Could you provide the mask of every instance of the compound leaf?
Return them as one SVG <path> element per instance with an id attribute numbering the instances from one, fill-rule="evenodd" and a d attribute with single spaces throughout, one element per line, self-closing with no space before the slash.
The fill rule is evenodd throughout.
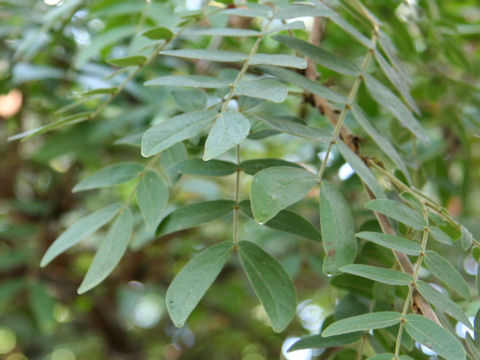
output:
<path id="1" fill-rule="evenodd" d="M 465 350 L 459 341 L 449 332 L 431 320 L 421 315 L 415 314 L 408 314 L 406 317 L 405 329 L 412 338 L 448 360 L 465 360 L 466 358 Z"/>

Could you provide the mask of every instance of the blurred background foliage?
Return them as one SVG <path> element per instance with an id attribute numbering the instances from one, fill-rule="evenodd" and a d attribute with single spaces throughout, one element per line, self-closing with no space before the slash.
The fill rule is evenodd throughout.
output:
<path id="1" fill-rule="evenodd" d="M 61 360 L 90 359 L 222 359 L 260 360 L 284 357 L 291 360 L 312 359 L 323 351 L 304 350 L 287 354 L 285 350 L 300 336 L 316 332 L 341 297 L 347 314 L 366 308 L 376 289 L 369 282 L 359 283 L 346 276 L 338 277 L 333 288 L 321 271 L 320 245 L 266 229 L 243 216 L 240 239 L 253 239 L 283 263 L 295 282 L 299 300 L 297 318 L 283 334 L 273 334 L 262 309 L 236 263 L 228 265 L 182 329 L 175 328 L 166 315 L 164 300 L 166 287 L 183 265 L 205 246 L 231 237 L 231 218 L 157 239 L 142 229 L 140 214 L 130 251 L 112 275 L 101 286 L 79 297 L 75 292 L 93 256 L 93 249 L 105 232 L 99 232 L 54 261 L 50 266 L 40 270 L 39 259 L 58 234 L 78 219 L 116 199 L 125 200 L 133 184 L 128 183 L 115 188 L 73 195 L 70 190 L 77 181 L 100 167 L 117 162 L 140 159 L 137 134 L 151 123 L 159 122 L 179 112 L 184 105 L 184 94 L 160 87 L 142 87 L 144 81 L 163 74 L 229 72 L 205 62 L 192 63 L 178 59 L 159 57 L 131 82 L 94 121 L 85 122 L 21 142 L 6 142 L 8 136 L 52 122 L 60 117 L 58 110 L 80 99 L 75 111 L 93 111 L 102 103 L 102 96 L 79 97 L 85 91 L 117 85 L 128 76 L 107 64 L 106 59 L 144 51 L 145 39 L 133 35 L 154 25 L 173 26 L 182 10 L 199 11 L 203 0 L 136 1 L 102 0 L 0 0 L 0 358 L 8 360 L 41 359 Z M 480 239 L 480 81 L 480 8 L 476 1 L 430 0 L 385 1 L 365 0 L 365 5 L 377 16 L 398 49 L 398 55 L 412 79 L 412 94 L 422 113 L 421 121 L 433 141 L 430 146 L 417 145 L 407 132 L 385 115 L 361 87 L 357 100 L 379 127 L 401 150 L 412 170 L 414 185 L 442 204 Z M 200 155 L 205 138 L 199 138 L 174 146 L 161 157 L 163 167 L 176 182 L 171 192 L 170 208 L 195 201 L 233 197 L 234 176 L 219 178 L 181 176 L 173 171 L 171 165 L 184 158 Z M 242 143 L 242 158 L 277 157 L 317 168 L 326 148 L 285 134 L 258 141 L 250 139 Z M 325 176 L 339 185 L 351 205 L 358 230 L 371 228 L 373 216 L 362 207 L 366 200 L 359 181 L 339 155 L 333 154 Z M 330 50 L 357 63 L 365 50 L 331 22 L 326 23 L 323 45 Z M 175 46 L 230 49 L 248 53 L 254 40 L 249 38 L 208 38 L 183 36 Z M 261 105 L 265 111 L 302 117 L 321 127 L 325 122 L 315 109 L 293 96 L 280 106 Z M 437 245 L 438 249 L 473 280 L 477 264 L 472 256 Z M 260 19 L 248 20 L 221 15 L 209 17 L 210 22 L 238 27 L 260 29 Z M 318 226 L 316 193 L 294 206 L 296 210 Z M 327 1 L 361 30 L 365 24 L 346 0 Z M 348 117 L 346 123 L 360 138 L 363 153 L 382 160 L 383 154 L 362 136 L 362 130 Z M 321 67 L 321 80 L 336 89 L 349 89 L 351 81 Z M 362 256 L 391 265 L 392 255 L 374 248 L 363 249 Z M 282 45 L 267 37 L 259 49 L 264 53 L 286 52 Z M 242 199 L 248 194 L 250 176 L 241 177 Z M 308 39 L 308 31 L 295 30 L 296 35 Z M 473 315 L 478 305 L 475 301 L 467 314 Z M 335 359 L 352 359 L 348 351 Z M 382 79 L 381 72 L 373 66 L 371 70 Z M 303 18 L 308 29 L 313 19 Z M 419 351 L 418 359 L 429 357 Z"/>

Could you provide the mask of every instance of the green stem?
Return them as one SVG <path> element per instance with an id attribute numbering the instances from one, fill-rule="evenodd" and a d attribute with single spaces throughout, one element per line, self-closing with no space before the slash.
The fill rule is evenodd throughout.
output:
<path id="1" fill-rule="evenodd" d="M 366 335 L 363 335 L 360 342 L 357 355 L 355 359 L 355 360 L 359 360 L 363 358 L 362 357 L 364 349 L 366 343 L 367 337 Z"/>
<path id="2" fill-rule="evenodd" d="M 375 49 L 378 36 L 377 32 L 375 31 L 372 36 L 371 40 L 372 44 L 370 48 L 364 58 L 361 67 L 362 71 L 356 79 L 352 87 L 348 96 L 348 102 L 344 106 L 340 114 L 332 136 L 332 140 L 330 142 L 325 156 L 322 162 L 320 169 L 318 173 L 319 181 L 321 181 L 333 146 L 337 139 L 339 135 L 345 119 L 347 114 L 355 100 L 360 85 L 364 77 L 366 71 L 370 62 L 374 49 Z"/>
<path id="3" fill-rule="evenodd" d="M 241 158 L 240 155 L 240 145 L 236 145 L 237 161 L 237 167 L 235 179 L 235 205 L 234 209 L 233 228 L 233 242 L 234 246 L 238 246 L 239 218 L 239 212 L 240 208 L 239 205 L 240 183 L 240 174 L 241 170 L 239 166 Z"/>
<path id="4" fill-rule="evenodd" d="M 128 207 L 133 199 L 134 196 L 141 180 L 147 171 L 151 169 L 154 165 L 160 158 L 162 153 L 161 152 L 152 157 L 145 167 L 139 174 L 137 178 L 137 181 L 134 187 L 130 193 L 122 206 L 118 211 L 118 213 L 120 213 L 124 211 L 124 209 Z"/>
<path id="5" fill-rule="evenodd" d="M 182 35 L 184 31 L 203 19 L 195 19 L 184 26 L 175 34 L 167 41 L 156 47 L 152 54 L 151 54 L 143 64 L 137 66 L 135 70 L 119 85 L 117 89 L 106 98 L 99 106 L 96 110 L 87 117 L 80 121 L 64 124 L 68 125 L 85 121 L 91 121 L 97 118 L 99 115 L 106 107 L 109 104 L 115 99 L 118 94 L 122 92 L 132 79 L 136 77 L 143 69 L 151 63 L 164 48 L 173 43 L 176 39 Z M 213 11 L 209 14 L 205 16 L 208 16 L 214 14 L 222 10 L 223 9 L 219 9 Z"/>
<path id="6" fill-rule="evenodd" d="M 440 205 L 436 204 L 433 200 L 429 198 L 418 190 L 410 187 L 405 184 L 400 180 L 377 164 L 372 160 L 368 160 L 369 164 L 373 167 L 383 175 L 387 177 L 398 189 L 408 192 L 418 200 L 433 210 L 446 220 L 452 224 L 458 227 L 458 223 L 446 212 L 442 209 Z M 475 245 L 480 246 L 479 242 L 475 240 Z"/>
<path id="7" fill-rule="evenodd" d="M 425 253 L 428 240 L 428 232 L 429 234 L 428 225 L 428 211 L 425 205 L 423 207 L 423 215 L 426 225 L 423 231 L 422 243 L 421 244 L 422 250 L 418 257 L 417 261 L 415 265 L 413 276 L 413 280 L 411 284 L 409 284 L 409 289 L 407 297 L 405 301 L 404 306 L 402 312 L 402 320 L 400 323 L 395 346 L 395 360 L 400 360 L 400 356 L 401 340 L 405 322 L 405 318 L 411 303 L 418 276 Z"/>
<path id="8" fill-rule="evenodd" d="M 236 87 L 241 80 L 248 69 L 250 61 L 253 56 L 258 50 L 260 44 L 265 34 L 272 22 L 274 17 L 272 15 L 258 36 L 247 57 L 240 71 L 230 87 L 230 91 L 223 101 L 223 104 L 219 113 L 216 117 L 217 120 L 226 110 L 230 101 L 232 100 Z M 240 145 L 236 145 L 237 161 L 237 166 L 235 182 L 235 202 L 233 222 L 233 241 L 234 247 L 238 246 L 239 218 L 239 211 L 240 175 L 240 170 L 239 166 L 240 162 Z"/>
<path id="9" fill-rule="evenodd" d="M 238 84 L 241 80 L 248 69 L 251 59 L 256 52 L 257 52 L 258 48 L 274 18 L 273 14 L 268 20 L 267 24 L 264 27 L 261 32 L 258 36 L 245 61 L 243 64 L 241 69 L 237 76 L 233 82 L 230 86 L 230 90 L 228 94 L 225 98 L 221 109 L 219 113 L 216 118 L 220 117 L 226 110 L 235 93 L 235 89 Z"/>
<path id="10" fill-rule="evenodd" d="M 152 54 L 151 54 L 143 64 L 137 66 L 137 67 L 119 86 L 106 100 L 90 115 L 89 115 L 85 121 L 90 121 L 96 118 L 104 109 L 119 93 L 123 91 L 130 81 L 135 77 L 148 65 L 155 59 L 159 52 L 163 50 L 167 46 L 177 39 L 188 27 L 192 26 L 196 22 L 192 22 L 184 26 L 181 30 L 180 30 L 169 40 L 156 47 Z"/>

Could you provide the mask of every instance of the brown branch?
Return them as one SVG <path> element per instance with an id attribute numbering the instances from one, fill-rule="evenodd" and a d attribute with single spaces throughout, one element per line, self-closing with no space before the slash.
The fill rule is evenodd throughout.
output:
<path id="1" fill-rule="evenodd" d="M 440 321 L 428 302 L 424 299 L 422 295 L 415 290 L 413 295 L 412 302 L 412 311 L 415 313 L 420 314 L 430 319 L 435 322 L 441 326 Z M 400 266 L 403 272 L 413 275 L 414 273 L 413 265 L 407 255 L 401 252 L 394 250 L 392 250 L 393 253 L 397 262 Z M 390 235 L 396 236 L 395 231 L 389 221 L 385 215 L 377 212 L 374 212 L 377 219 L 383 232 Z M 369 199 L 372 200 L 376 198 L 371 191 L 365 186 Z"/>
<path id="2" fill-rule="evenodd" d="M 332 107 L 328 101 L 324 98 L 315 94 L 312 94 L 313 102 L 315 106 L 322 115 L 323 113 L 335 128 L 338 121 L 338 111 Z M 324 29 L 324 18 L 316 17 L 314 21 L 313 27 L 309 38 L 309 42 L 314 45 L 319 46 L 319 45 L 323 39 Z M 307 67 L 305 71 L 305 76 L 309 79 L 316 82 L 319 78 L 315 62 L 311 59 L 307 57 Z M 353 151 L 357 151 L 353 140 L 354 138 L 349 130 L 344 126 L 341 127 L 340 137 Z"/>
<path id="3" fill-rule="evenodd" d="M 412 302 L 412 311 L 423 315 L 440 325 L 440 321 L 428 302 L 415 290 Z M 332 107 L 327 100 L 317 95 L 312 94 L 314 104 L 320 113 L 325 115 L 334 127 L 338 124 L 338 113 Z M 358 137 L 354 135 L 343 125 L 340 132 L 340 139 L 361 158 L 366 159 L 360 152 L 358 141 Z M 309 38 L 309 42 L 314 45 L 318 46 L 323 39 L 324 31 L 324 19 L 316 17 L 314 21 L 313 27 Z M 392 250 L 395 258 L 404 273 L 413 275 L 414 271 L 413 265 L 407 255 L 398 251 Z M 378 222 L 383 232 L 392 235 L 396 235 L 395 231 L 386 216 L 378 212 L 374 212 Z M 307 57 L 307 68 L 305 72 L 305 76 L 312 81 L 317 81 L 319 77 L 315 62 L 311 59 Z M 374 195 L 367 186 L 363 184 L 367 192 L 369 199 L 375 199 Z M 366 167 L 370 165 L 365 161 Z"/>

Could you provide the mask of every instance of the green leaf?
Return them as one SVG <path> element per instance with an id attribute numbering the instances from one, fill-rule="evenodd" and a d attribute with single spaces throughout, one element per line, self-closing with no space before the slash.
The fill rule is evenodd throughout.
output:
<path id="1" fill-rule="evenodd" d="M 137 3 L 113 2 L 112 5 L 102 6 L 102 5 L 98 8 L 94 7 L 91 12 L 94 16 L 99 17 L 112 17 L 122 15 L 127 15 L 140 14 L 145 8 L 145 4 Z"/>
<path id="2" fill-rule="evenodd" d="M 247 59 L 247 55 L 240 53 L 231 51 L 217 50 L 193 49 L 179 49 L 175 50 L 166 50 L 159 53 L 162 55 L 173 56 L 183 58 L 201 60 L 211 61 L 218 62 L 242 62 Z"/>
<path id="3" fill-rule="evenodd" d="M 455 243 L 454 242 L 450 237 L 449 235 L 448 235 L 439 228 L 437 227 L 432 227 L 434 226 L 430 227 L 429 226 L 430 235 L 436 240 L 444 244 L 448 245 L 452 245 Z"/>
<path id="4" fill-rule="evenodd" d="M 332 286 L 345 290 L 352 293 L 357 294 L 366 298 L 373 299 L 373 288 L 375 283 L 371 280 L 348 274 L 344 273 L 334 277 L 331 282 Z"/>
<path id="5" fill-rule="evenodd" d="M 265 33 L 267 34 L 271 34 L 283 31 L 298 30 L 305 30 L 305 23 L 302 21 L 294 21 L 286 23 L 285 23 L 281 25 L 272 27 Z"/>
<path id="6" fill-rule="evenodd" d="M 135 33 L 135 26 L 117 26 L 100 34 L 95 36 L 92 41 L 88 46 L 82 48 L 77 54 L 74 65 L 77 69 L 82 67 L 91 59 L 98 54 L 99 54 L 102 49 L 114 43 L 118 43 L 125 38 L 133 36 Z"/>
<path id="7" fill-rule="evenodd" d="M 142 145 L 141 147 L 142 155 L 146 157 L 154 155 L 181 141 L 197 135 L 206 127 L 217 114 L 217 112 L 212 110 L 206 110 L 187 113 L 173 117 L 159 124 L 154 126 L 147 130 L 142 139 Z"/>
<path id="8" fill-rule="evenodd" d="M 261 17 L 264 18 L 268 18 L 269 16 L 270 11 L 265 11 L 258 9 L 253 9 L 243 8 L 238 7 L 238 8 L 227 9 L 223 11 L 223 14 L 233 15 L 235 16 L 251 18 Z"/>
<path id="9" fill-rule="evenodd" d="M 321 237 L 319 232 L 311 223 L 301 216 L 288 210 L 282 210 L 271 219 L 264 224 L 264 225 L 273 229 L 300 236 L 316 241 L 320 241 Z M 246 200 L 241 202 L 240 203 L 241 209 L 244 214 L 253 219 L 253 215 L 251 211 L 251 206 L 250 201 Z"/>
<path id="10" fill-rule="evenodd" d="M 354 275 L 370 279 L 376 281 L 391 285 L 409 285 L 413 280 L 412 276 L 408 274 L 395 270 L 379 267 L 367 265 L 359 264 L 350 264 L 352 265 L 347 265 L 340 268 L 340 271 Z"/>
<path id="11" fill-rule="evenodd" d="M 225 200 L 216 200 L 187 205 L 179 208 L 170 213 L 167 217 L 164 218 L 157 229 L 156 234 L 158 236 L 162 236 L 174 232 L 190 228 L 213 221 L 224 216 L 232 211 L 235 205 L 235 201 Z"/>
<path id="12" fill-rule="evenodd" d="M 300 200 L 318 183 L 318 178 L 306 170 L 298 168 L 281 166 L 279 167 L 273 167 L 265 169 L 257 173 L 254 177 L 251 188 L 251 200 L 252 210 L 255 220 L 260 223 L 264 223 L 271 219 L 280 211 Z"/>
<path id="13" fill-rule="evenodd" d="M 279 159 L 267 158 L 265 159 L 253 159 L 242 161 L 239 166 L 245 174 L 253 175 L 262 170 L 270 167 L 281 166 L 289 166 L 294 167 L 301 168 L 301 166 L 295 163 Z"/>
<path id="14" fill-rule="evenodd" d="M 148 29 L 141 33 L 141 35 L 150 39 L 155 40 L 169 40 L 173 37 L 173 33 L 168 28 L 160 26 L 156 27 L 155 27 Z"/>
<path id="15" fill-rule="evenodd" d="M 405 176 L 408 181 L 411 182 L 411 177 L 403 160 L 388 138 L 382 135 L 371 123 L 367 116 L 362 109 L 357 106 L 352 106 L 351 110 L 354 117 L 356 121 L 370 137 L 379 147 L 393 162 L 402 172 Z"/>
<path id="16" fill-rule="evenodd" d="M 382 353 L 384 354 L 379 354 L 372 357 L 368 358 L 368 360 L 396 360 L 395 355 L 390 353 Z M 410 356 L 404 355 L 402 355 L 398 357 L 401 360 L 413 360 Z"/>
<path id="17" fill-rule="evenodd" d="M 128 162 L 124 162 L 102 168 L 94 173 L 92 175 L 81 181 L 71 191 L 76 192 L 107 187 L 122 184 L 138 177 L 139 173 L 144 170 L 144 166 L 138 163 Z"/>
<path id="18" fill-rule="evenodd" d="M 9 251 L 3 251 L 0 254 L 0 271 L 4 271 L 9 270 L 22 265 L 26 265 L 29 259 L 32 255 L 30 251 L 26 249 L 22 249 L 14 250 L 13 249 Z"/>
<path id="19" fill-rule="evenodd" d="M 462 249 L 465 251 L 467 251 L 471 246 L 473 242 L 473 236 L 471 232 L 465 227 L 462 224 L 461 227 L 461 241 Z"/>
<path id="20" fill-rule="evenodd" d="M 142 56 L 138 55 L 139 56 L 131 56 L 119 58 L 111 59 L 107 60 L 107 62 L 115 66 L 123 67 L 130 66 L 140 66 L 144 64 L 147 60 L 146 56 Z"/>
<path id="21" fill-rule="evenodd" d="M 275 14 L 275 18 L 284 20 L 301 17 L 328 17 L 336 15 L 334 11 L 325 6 L 321 7 L 316 7 L 306 3 L 300 3 L 298 4 L 288 4 L 280 5 L 276 13 Z"/>
<path id="22" fill-rule="evenodd" d="M 61 6 L 54 6 L 49 9 L 44 15 L 42 19 L 41 18 L 42 23 L 51 23 L 57 20 L 63 19 L 80 4 L 81 4 L 81 0 L 72 0 L 61 4 Z"/>
<path id="23" fill-rule="evenodd" d="M 169 194 L 167 185 L 163 179 L 154 171 L 149 170 L 144 175 L 138 185 L 137 190 L 137 201 L 145 222 L 147 231 L 151 231 L 155 229 L 162 217 L 162 211 L 168 199 Z"/>
<path id="24" fill-rule="evenodd" d="M 336 144 L 340 153 L 345 160 L 350 164 L 352 168 L 355 172 L 361 179 L 370 189 L 372 191 L 376 198 L 382 199 L 387 197 L 386 196 L 376 177 L 375 177 L 371 171 L 357 155 L 342 141 L 338 140 Z"/>
<path id="25" fill-rule="evenodd" d="M 322 238 L 322 242 L 325 254 L 323 269 L 326 274 L 334 274 L 338 272 L 340 267 L 352 263 L 357 255 L 357 241 L 355 238 L 355 229 L 353 219 L 348 204 L 336 187 L 328 181 L 323 180 L 320 187 L 320 218 Z"/>
<path id="26" fill-rule="evenodd" d="M 465 360 L 466 356 L 465 351 L 461 343 L 451 334 L 446 330 L 431 320 L 423 316 L 416 314 L 407 314 L 406 319 L 405 328 L 409 335 L 418 342 L 424 345 L 448 360 Z"/>
<path id="27" fill-rule="evenodd" d="M 447 286 L 456 292 L 461 296 L 469 301 L 471 300 L 471 296 L 469 288 L 466 282 L 458 271 L 458 270 L 453 267 L 450 262 L 435 252 L 431 250 L 426 250 L 426 256 L 424 259 L 425 263 L 433 275 Z"/>
<path id="28" fill-rule="evenodd" d="M 111 95 L 115 93 L 118 89 L 118 87 L 112 87 L 108 88 L 99 88 L 88 91 L 85 92 L 81 94 L 82 97 L 86 97 L 96 95 Z"/>
<path id="29" fill-rule="evenodd" d="M 127 135 L 116 140 L 113 144 L 116 145 L 127 145 L 132 146 L 138 148 L 140 148 L 142 138 L 145 132 L 144 130 L 140 130 L 142 131 L 130 133 Z"/>
<path id="30" fill-rule="evenodd" d="M 0 284 L 0 306 L 4 307 L 6 303 L 16 295 L 25 285 L 25 280 L 20 278 L 16 279 L 8 280 L 3 280 Z"/>
<path id="31" fill-rule="evenodd" d="M 248 278 L 267 314 L 272 324 L 272 327 L 275 332 L 282 332 L 295 316 L 297 300 L 295 290 L 292 281 L 282 265 L 257 245 L 253 243 L 242 240 L 239 244 L 239 253 L 241 262 Z"/>
<path id="32" fill-rule="evenodd" d="M 148 81 L 143 84 L 146 86 L 172 86 L 183 87 L 206 88 L 222 88 L 229 87 L 231 82 L 225 79 L 217 78 L 206 76 L 197 75 L 181 76 L 170 75 L 156 78 Z"/>
<path id="33" fill-rule="evenodd" d="M 200 111 L 205 109 L 207 102 L 208 98 L 206 93 L 199 89 L 179 89 L 171 91 L 171 93 L 177 105 L 183 112 Z"/>
<path id="34" fill-rule="evenodd" d="M 356 234 L 356 237 L 367 240 L 374 243 L 387 248 L 398 251 L 402 252 L 409 255 L 419 255 L 422 251 L 422 247 L 416 242 L 404 239 L 404 238 L 387 234 L 380 233 L 374 232 L 361 232 Z"/>
<path id="35" fill-rule="evenodd" d="M 395 68 L 394 69 L 376 48 L 374 52 L 375 59 L 386 76 L 392 84 L 399 92 L 410 108 L 419 114 L 420 112 L 413 99 L 410 94 L 410 92 L 408 84 L 401 74 L 399 74 Z"/>
<path id="36" fill-rule="evenodd" d="M 407 83 L 410 83 L 411 81 L 408 74 L 401 64 L 399 60 L 397 55 L 398 51 L 389 36 L 380 30 L 378 39 L 380 46 L 393 66 Z"/>
<path id="37" fill-rule="evenodd" d="M 32 137 L 52 130 L 61 128 L 65 126 L 74 124 L 85 121 L 85 120 L 89 119 L 90 113 L 88 112 L 83 112 L 77 114 L 64 117 L 52 122 L 45 125 L 16 134 L 12 136 L 8 137 L 8 141 L 12 141 L 20 139 L 26 140 Z"/>
<path id="38" fill-rule="evenodd" d="M 180 174 L 174 169 L 174 165 L 178 162 L 182 161 L 187 159 L 187 151 L 184 143 L 180 142 L 166 149 L 162 152 L 162 156 L 160 158 L 160 162 L 170 179 L 170 183 L 176 183 L 180 178 Z"/>
<path id="39" fill-rule="evenodd" d="M 276 117 L 266 116 L 258 116 L 258 119 L 275 129 L 296 136 L 319 142 L 329 143 L 331 140 L 331 134 L 323 130 L 318 129 L 310 127 L 294 121 L 289 120 Z"/>
<path id="40" fill-rule="evenodd" d="M 480 345 L 480 308 L 476 313 L 474 319 L 474 339 L 477 346 Z"/>
<path id="41" fill-rule="evenodd" d="M 94 233 L 113 218 L 120 209 L 122 205 L 119 203 L 115 203 L 99 210 L 77 221 L 58 237 L 50 246 L 44 255 L 40 263 L 40 267 L 44 267 L 60 254 L 64 252 L 75 245 L 83 239 Z"/>
<path id="42" fill-rule="evenodd" d="M 401 313 L 390 311 L 385 311 L 381 312 L 377 312 L 359 315 L 337 321 L 329 326 L 322 332 L 322 336 L 326 337 L 361 331 L 390 327 L 399 323 L 402 317 Z"/>
<path id="43" fill-rule="evenodd" d="M 348 99 L 344 96 L 336 93 L 320 83 L 312 81 L 306 78 L 306 77 L 295 72 L 278 67 L 270 66 L 262 66 L 258 68 L 264 72 L 272 75 L 285 82 L 290 83 L 299 87 L 311 93 L 322 97 L 326 99 L 334 102 L 338 104 L 344 104 L 348 103 Z"/>
<path id="44" fill-rule="evenodd" d="M 250 130 L 250 123 L 248 119 L 238 112 L 228 110 L 218 116 L 208 135 L 205 145 L 205 149 L 203 159 L 208 160 L 215 158 L 221 155 L 244 140 L 247 136 Z"/>
<path id="45" fill-rule="evenodd" d="M 260 34 L 258 31 L 249 29 L 231 28 L 190 28 L 183 32 L 184 35 L 195 36 L 215 36 L 236 37 L 255 37 Z"/>
<path id="46" fill-rule="evenodd" d="M 279 35 L 272 37 L 277 41 L 292 49 L 297 51 L 313 60 L 315 62 L 338 73 L 357 77 L 362 72 L 361 68 L 342 57 L 327 51 L 317 46 L 315 46 L 303 40 L 294 37 Z"/>
<path id="47" fill-rule="evenodd" d="M 480 360 L 480 347 L 476 345 L 474 340 L 471 335 L 467 332 L 465 335 L 465 341 L 468 348 L 472 356 L 472 360 Z"/>
<path id="48" fill-rule="evenodd" d="M 469 328 L 473 330 L 473 327 L 468 318 L 463 311 L 459 305 L 453 301 L 451 299 L 428 284 L 420 280 L 416 281 L 416 288 L 422 296 L 438 310 L 446 313 L 450 315 L 457 320 L 462 323 Z"/>
<path id="49" fill-rule="evenodd" d="M 29 300 L 34 319 L 38 327 L 42 333 L 51 333 L 54 329 L 56 322 L 54 318 L 54 310 L 55 302 L 53 297 L 49 293 L 47 289 L 44 284 L 39 282 L 29 284 Z"/>
<path id="50" fill-rule="evenodd" d="M 91 263 L 86 275 L 77 291 L 80 294 L 84 293 L 101 283 L 113 270 L 119 262 L 127 249 L 132 232 L 133 222 L 132 215 L 130 210 L 127 206 L 120 214 L 114 222 L 106 237 L 101 243 Z"/>
<path id="51" fill-rule="evenodd" d="M 400 123 L 408 129 L 423 142 L 426 144 L 430 143 L 428 136 L 417 120 L 403 102 L 398 99 L 390 90 L 370 75 L 365 75 L 365 84 L 372 98 L 387 109 L 397 118 Z"/>
<path id="52" fill-rule="evenodd" d="M 307 67 L 307 63 L 305 59 L 300 57 L 290 55 L 278 54 L 254 54 L 251 58 L 249 63 L 254 66 L 255 65 L 271 65 L 276 66 L 293 68 L 300 69 L 304 69 Z"/>
<path id="53" fill-rule="evenodd" d="M 404 204 L 400 202 L 392 200 L 381 199 L 379 200 L 372 200 L 367 203 L 365 207 L 371 210 L 382 213 L 391 218 L 398 221 L 403 223 L 417 230 L 423 230 L 427 225 L 425 221 L 422 216 Z"/>
<path id="54" fill-rule="evenodd" d="M 212 246 L 203 251 L 194 257 L 187 264 L 175 277 L 169 286 L 166 295 L 167 310 L 173 323 L 178 327 L 182 327 L 189 316 L 196 306 L 215 280 L 232 254 L 232 243 L 228 242 L 223 242 Z"/>
<path id="55" fill-rule="evenodd" d="M 477 294 L 480 294 L 480 266 L 477 266 L 476 283 Z"/>
<path id="56" fill-rule="evenodd" d="M 356 333 L 352 333 L 333 336 L 324 337 L 323 335 L 313 335 L 304 337 L 299 340 L 291 346 L 287 351 L 290 352 L 303 349 L 318 348 L 318 349 L 323 348 L 336 347 L 349 344 L 360 340 L 362 333 L 357 331 Z"/>
<path id="57" fill-rule="evenodd" d="M 369 48 L 371 47 L 371 43 L 370 39 L 357 30 L 357 28 L 353 26 L 341 16 L 338 13 L 333 16 L 328 17 L 338 26 L 343 30 L 349 34 L 354 38 L 361 44 L 366 47 Z M 326 6 L 322 3 L 316 3 L 317 6 L 320 6 L 324 7 Z"/>
<path id="58" fill-rule="evenodd" d="M 287 89 L 284 84 L 274 79 L 262 79 L 258 80 L 243 81 L 241 82 L 235 87 L 234 93 L 237 95 L 242 95 L 251 97 L 256 98 L 268 100 L 276 103 L 280 103 L 284 101 L 287 97 L 288 93 Z"/>
<path id="59" fill-rule="evenodd" d="M 237 165 L 233 163 L 225 161 L 218 160 L 214 160 L 206 161 L 199 159 L 187 159 L 177 163 L 172 168 L 181 173 L 189 175 L 210 176 L 227 176 L 233 174 L 237 169 Z"/>

